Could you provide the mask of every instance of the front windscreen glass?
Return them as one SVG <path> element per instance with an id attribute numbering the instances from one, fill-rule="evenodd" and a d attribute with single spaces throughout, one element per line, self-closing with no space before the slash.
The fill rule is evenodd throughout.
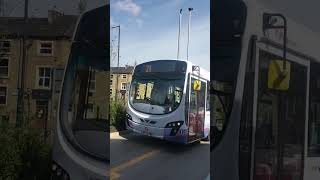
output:
<path id="1" fill-rule="evenodd" d="M 187 64 L 185 62 L 171 61 L 157 61 L 153 62 L 142 64 L 136 67 L 130 89 L 130 96 L 129 100 L 132 107 L 138 111 L 145 113 L 152 114 L 166 114 L 172 112 L 178 108 L 182 100 L 182 98 L 185 80 L 185 76 Z"/>

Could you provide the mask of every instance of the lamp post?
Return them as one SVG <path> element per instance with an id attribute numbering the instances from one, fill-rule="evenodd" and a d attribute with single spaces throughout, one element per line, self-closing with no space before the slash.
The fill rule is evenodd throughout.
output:
<path id="1" fill-rule="evenodd" d="M 188 59 L 189 57 L 189 48 L 190 34 L 190 30 L 191 20 L 191 16 L 193 9 L 194 8 L 188 8 L 189 12 L 189 17 L 188 30 L 188 34 L 187 49 L 187 60 L 190 60 Z"/>
<path id="2" fill-rule="evenodd" d="M 116 26 L 111 27 L 114 29 L 114 28 L 118 28 L 118 50 L 117 54 L 118 52 L 117 68 L 119 68 L 119 64 L 120 52 L 120 25 Z M 118 96 L 117 98 L 118 94 L 118 80 L 119 74 L 116 74 L 116 86 L 115 90 L 116 89 L 115 100 L 117 103 Z"/>
<path id="3" fill-rule="evenodd" d="M 178 37 L 178 44 L 177 55 L 177 59 L 181 58 L 180 57 L 180 34 L 181 28 L 182 14 L 182 9 L 180 9 L 179 14 L 179 22 Z"/>

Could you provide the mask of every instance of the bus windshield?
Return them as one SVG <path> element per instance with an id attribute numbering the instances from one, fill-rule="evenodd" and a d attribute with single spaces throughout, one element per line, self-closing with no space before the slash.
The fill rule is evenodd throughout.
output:
<path id="1" fill-rule="evenodd" d="M 185 81 L 185 77 L 186 63 L 182 66 L 177 65 L 173 60 L 172 63 L 169 63 L 170 67 L 166 66 L 166 70 L 169 72 L 164 72 L 165 68 L 161 68 L 158 63 L 158 65 L 146 65 L 144 64 L 136 67 L 136 68 L 131 85 L 129 101 L 132 107 L 138 111 L 145 113 L 152 114 L 166 114 L 172 112 L 178 108 L 182 100 L 184 85 Z M 148 67 L 147 72 L 141 67 Z M 152 69 L 151 67 L 157 67 Z"/>

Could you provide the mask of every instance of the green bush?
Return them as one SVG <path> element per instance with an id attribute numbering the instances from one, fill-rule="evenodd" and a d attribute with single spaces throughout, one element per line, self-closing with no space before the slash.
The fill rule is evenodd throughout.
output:
<path id="1" fill-rule="evenodd" d="M 0 180 L 9 180 L 22 179 L 26 180 L 43 179 L 50 179 L 51 155 L 51 149 L 50 145 L 46 144 L 42 135 L 40 131 L 35 129 L 27 128 L 16 128 L 8 126 L 4 127 L 2 125 L 0 135 Z"/>
<path id="2" fill-rule="evenodd" d="M 126 123 L 125 125 L 126 117 L 126 110 L 125 106 L 121 103 L 118 103 L 115 102 L 111 103 L 111 108 L 110 106 L 111 112 L 111 122 L 110 120 L 111 126 L 113 126 L 119 131 L 125 130 L 126 128 Z"/>

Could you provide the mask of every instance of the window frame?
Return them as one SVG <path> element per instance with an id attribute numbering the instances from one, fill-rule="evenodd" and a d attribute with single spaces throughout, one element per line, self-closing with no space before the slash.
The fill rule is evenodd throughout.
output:
<path id="1" fill-rule="evenodd" d="M 2 45 L 2 42 L 9 42 L 10 45 L 8 49 L 9 49 L 8 52 L 4 53 L 4 55 L 10 55 L 11 53 L 12 44 L 12 40 L 8 39 L 1 39 L 0 42 L 0 53 L 3 49 L 7 49 L 8 48 L 4 48 Z"/>
<path id="2" fill-rule="evenodd" d="M 127 90 L 127 82 L 121 82 L 121 85 L 120 90 Z M 124 85 L 125 88 L 123 88 L 123 84 L 125 84 L 125 87 Z"/>
<path id="3" fill-rule="evenodd" d="M 34 86 L 38 89 L 48 90 L 52 89 L 52 82 L 53 78 L 52 76 L 52 72 L 54 68 L 51 66 L 36 66 L 36 75 L 35 82 L 36 86 Z M 40 78 L 41 78 L 39 74 L 40 72 L 40 68 L 45 68 L 43 69 L 49 68 L 50 70 L 50 76 L 49 87 L 44 86 L 40 86 L 39 84 Z M 44 78 L 48 78 L 45 76 L 43 77 L 42 78 L 46 79 Z"/>
<path id="4" fill-rule="evenodd" d="M 53 56 L 54 54 L 54 41 L 47 41 L 42 40 L 38 41 L 38 43 L 37 52 L 39 56 Z M 41 49 L 51 49 L 51 53 L 50 54 L 48 53 L 41 53 Z M 43 47 L 42 48 L 42 44 L 46 44 L 44 43 L 49 43 L 51 44 L 51 48 Z"/>
<path id="5" fill-rule="evenodd" d="M 9 78 L 10 74 L 9 76 L 10 72 L 9 74 L 10 70 L 10 57 L 4 56 L 6 57 L 0 57 L 0 61 L 4 59 L 6 59 L 8 61 L 7 70 L 7 75 L 5 76 L 1 76 L 0 74 L 0 78 Z M 0 68 L 4 67 L 6 66 L 0 66 Z"/>
<path id="6" fill-rule="evenodd" d="M 0 88 L 5 88 L 6 89 L 5 92 L 5 103 L 4 104 L 0 103 L 0 106 L 7 106 L 8 102 L 8 86 L 6 85 L 0 85 Z M 0 93 L 0 97 L 3 97 L 1 95 Z"/>

